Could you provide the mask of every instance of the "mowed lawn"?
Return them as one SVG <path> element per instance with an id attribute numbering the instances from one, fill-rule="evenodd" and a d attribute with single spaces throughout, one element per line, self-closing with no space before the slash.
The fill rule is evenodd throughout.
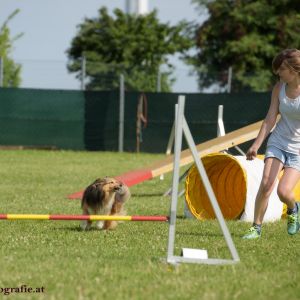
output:
<path id="1" fill-rule="evenodd" d="M 230 220 L 226 221 L 241 259 L 239 264 L 222 266 L 191 264 L 183 264 L 173 267 L 165 263 L 167 250 L 168 230 L 168 223 L 138 222 L 125 222 L 120 224 L 116 230 L 107 232 L 95 230 L 82 232 L 78 221 L 10 221 L 2 220 L 0 224 L 0 299 L 139 299 L 143 300 L 170 299 L 286 299 L 291 300 L 300 298 L 300 234 L 293 237 L 286 235 L 286 220 L 265 224 L 262 239 L 255 241 L 245 241 L 240 238 L 248 228 L 250 223 Z M 80 201 L 67 199 L 67 195 L 82 189 L 98 177 L 119 175 L 130 170 L 141 168 L 163 158 L 164 155 L 100 152 L 92 152 L 17 150 L 0 150 L 0 214 L 13 213 L 57 214 L 81 214 Z M 183 218 L 183 196 L 179 200 L 176 228 L 175 254 L 180 255 L 182 247 L 206 249 L 210 258 L 230 258 L 230 254 L 221 232 L 217 221 L 201 221 Z M 162 194 L 170 187 L 172 174 L 166 174 L 164 181 L 158 178 L 142 183 L 131 188 L 132 196 L 127 205 L 128 215 L 169 215 L 170 199 Z M 32 293 L 27 292 L 29 288 L 33 288 Z"/>

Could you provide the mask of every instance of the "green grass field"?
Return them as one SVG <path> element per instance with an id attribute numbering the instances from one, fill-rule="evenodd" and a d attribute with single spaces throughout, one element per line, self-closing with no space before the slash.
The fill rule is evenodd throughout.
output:
<path id="1" fill-rule="evenodd" d="M 125 222 L 119 225 L 115 231 L 106 232 L 95 230 L 81 232 L 79 221 L 4 221 L 0 222 L 1 229 L 0 248 L 0 299 L 139 299 L 143 300 L 170 299 L 289 299 L 300 299 L 300 235 L 289 237 L 286 232 L 286 220 L 265 224 L 263 231 L 263 238 L 257 241 L 244 241 L 240 237 L 250 225 L 239 221 L 231 221 L 227 222 L 241 260 L 239 264 L 222 266 L 182 264 L 174 268 L 164 262 L 167 250 L 168 224 L 164 223 L 138 222 Z M 66 199 L 67 195 L 82 189 L 97 177 L 119 175 L 124 172 L 142 167 L 162 158 L 162 155 L 119 153 L 56 151 L 2 151 L 0 153 L 0 213 L 81 214 L 80 201 Z M 183 198 L 179 198 L 175 251 L 178 256 L 182 247 L 207 249 L 210 258 L 231 258 L 217 221 L 200 221 L 183 218 Z M 156 179 L 142 183 L 131 188 L 132 196 L 127 205 L 128 215 L 168 215 L 171 200 L 161 195 L 169 188 L 172 174 L 168 174 L 163 181 Z M 15 292 L 5 296 L 5 288 L 19 288 L 23 285 L 33 288 L 44 288 L 44 292 L 36 293 L 19 293 Z"/>

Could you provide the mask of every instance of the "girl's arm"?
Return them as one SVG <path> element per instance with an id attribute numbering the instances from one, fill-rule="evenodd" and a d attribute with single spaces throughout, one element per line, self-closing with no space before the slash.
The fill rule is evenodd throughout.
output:
<path id="1" fill-rule="evenodd" d="M 274 87 L 272 93 L 270 106 L 267 114 L 265 119 L 264 120 L 257 137 L 252 145 L 247 152 L 246 156 L 248 161 L 249 160 L 253 160 L 256 156 L 258 150 L 264 141 L 265 140 L 276 123 L 277 116 L 279 112 L 279 95 L 280 89 L 282 84 L 279 81 Z"/>

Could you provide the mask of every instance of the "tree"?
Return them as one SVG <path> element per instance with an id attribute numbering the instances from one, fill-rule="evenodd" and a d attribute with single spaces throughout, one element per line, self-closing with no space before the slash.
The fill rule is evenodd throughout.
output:
<path id="1" fill-rule="evenodd" d="M 11 14 L 3 24 L 0 29 L 0 56 L 2 60 L 4 66 L 3 71 L 3 87 L 18 87 L 21 82 L 20 72 L 21 74 L 21 66 L 15 63 L 11 57 L 10 59 L 10 55 L 14 41 L 21 37 L 22 34 L 17 35 L 15 38 L 11 39 L 10 36 L 10 31 L 7 25 L 10 20 L 20 11 L 17 9 Z"/>
<path id="2" fill-rule="evenodd" d="M 234 0 L 220 0 L 216 1 L 202 0 L 194 0 L 192 1 L 207 9 L 209 16 L 207 20 L 199 27 L 196 33 L 196 42 L 198 50 L 196 55 L 189 60 L 198 69 L 199 86 L 204 87 L 208 87 L 215 83 L 223 87 L 227 85 L 227 77 L 226 72 L 230 66 L 233 71 L 233 83 L 232 90 L 237 91 L 243 90 L 264 91 L 270 89 L 275 79 L 271 69 L 272 59 L 277 53 L 286 48 L 298 48 L 300 44 L 300 1 L 288 0 L 254 0 L 250 1 Z M 216 74 L 220 74 L 217 78 Z"/>
<path id="3" fill-rule="evenodd" d="M 81 61 L 84 56 L 86 60 L 86 74 L 89 80 L 87 85 L 87 89 L 111 89 L 119 87 L 119 75 L 123 74 L 125 77 L 126 88 L 133 90 L 148 91 L 155 91 L 157 83 L 157 75 L 162 65 L 167 68 L 161 77 L 161 87 L 162 91 L 170 91 L 173 80 L 171 74 L 173 67 L 168 60 L 168 56 L 177 53 L 183 53 L 191 47 L 192 39 L 188 37 L 187 33 L 189 32 L 188 24 L 182 21 L 176 26 L 172 26 L 159 22 L 155 11 L 143 16 L 132 15 L 126 14 L 119 9 L 114 9 L 114 16 L 109 15 L 106 8 L 104 7 L 99 10 L 98 18 L 86 19 L 83 23 L 79 25 L 79 31 L 73 39 L 71 43 L 71 47 L 67 50 L 69 60 L 68 65 L 68 71 L 76 73 L 77 78 L 81 79 Z"/>

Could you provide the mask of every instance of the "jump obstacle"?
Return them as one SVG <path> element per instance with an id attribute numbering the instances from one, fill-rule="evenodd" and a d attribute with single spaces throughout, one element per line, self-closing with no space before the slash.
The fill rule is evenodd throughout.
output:
<path id="1" fill-rule="evenodd" d="M 78 220 L 101 221 L 107 221 L 105 220 L 114 221 L 151 221 L 166 222 L 170 219 L 166 216 L 139 216 L 135 215 L 131 216 L 123 216 L 101 215 L 56 215 L 36 214 L 0 214 L 0 220 L 63 220 L 67 221 L 74 220 Z"/>
<path id="2" fill-rule="evenodd" d="M 173 171 L 172 188 L 172 192 L 169 227 L 167 258 L 167 263 L 174 265 L 181 263 L 192 263 L 217 265 L 224 264 L 233 264 L 238 263 L 240 259 L 223 216 L 210 182 L 196 146 L 185 118 L 184 116 L 185 96 L 179 96 L 179 99 L 175 109 L 175 140 L 173 162 L 174 167 Z M 176 230 L 175 231 L 176 223 L 178 196 L 179 174 L 179 169 L 182 162 L 182 156 L 179 155 L 185 151 L 181 152 L 182 142 L 182 136 L 184 135 L 189 147 L 189 151 L 192 153 L 189 158 L 190 161 L 194 161 L 201 177 L 202 181 L 215 215 L 218 222 L 231 255 L 232 259 L 208 258 L 203 259 L 201 258 L 193 258 L 174 255 Z"/>
<path id="3" fill-rule="evenodd" d="M 173 168 L 172 193 L 171 207 L 169 216 L 124 216 L 90 215 L 58 215 L 26 214 L 0 214 L 0 220 L 82 220 L 99 221 L 104 220 L 127 221 L 154 221 L 169 222 L 168 246 L 167 251 L 167 263 L 174 265 L 181 263 L 220 264 L 233 264 L 240 261 L 239 257 L 214 193 L 203 164 L 199 156 L 199 149 L 195 144 L 184 115 L 185 96 L 179 96 L 179 101 L 175 108 L 175 143 L 174 148 L 173 163 L 169 162 L 170 158 L 160 165 L 160 169 L 164 169 Z M 176 230 L 175 230 L 177 211 L 178 194 L 179 172 L 180 165 L 194 161 L 201 177 L 210 202 L 220 226 L 228 248 L 233 259 L 205 258 L 195 258 L 178 256 L 174 255 Z M 189 149 L 181 152 L 183 134 L 185 136 Z M 224 136 L 216 139 L 224 139 L 222 150 L 225 142 Z M 233 143 L 231 138 L 230 140 L 231 147 Z M 256 129 L 251 129 L 252 134 Z M 182 155 L 179 154 L 185 154 L 185 160 Z M 158 172 L 156 175 L 163 174 Z M 245 141 L 245 136 L 244 139 L 239 139 Z M 193 250 L 200 250 L 198 249 L 190 249 Z M 145 178 L 145 180 L 151 178 Z"/>

